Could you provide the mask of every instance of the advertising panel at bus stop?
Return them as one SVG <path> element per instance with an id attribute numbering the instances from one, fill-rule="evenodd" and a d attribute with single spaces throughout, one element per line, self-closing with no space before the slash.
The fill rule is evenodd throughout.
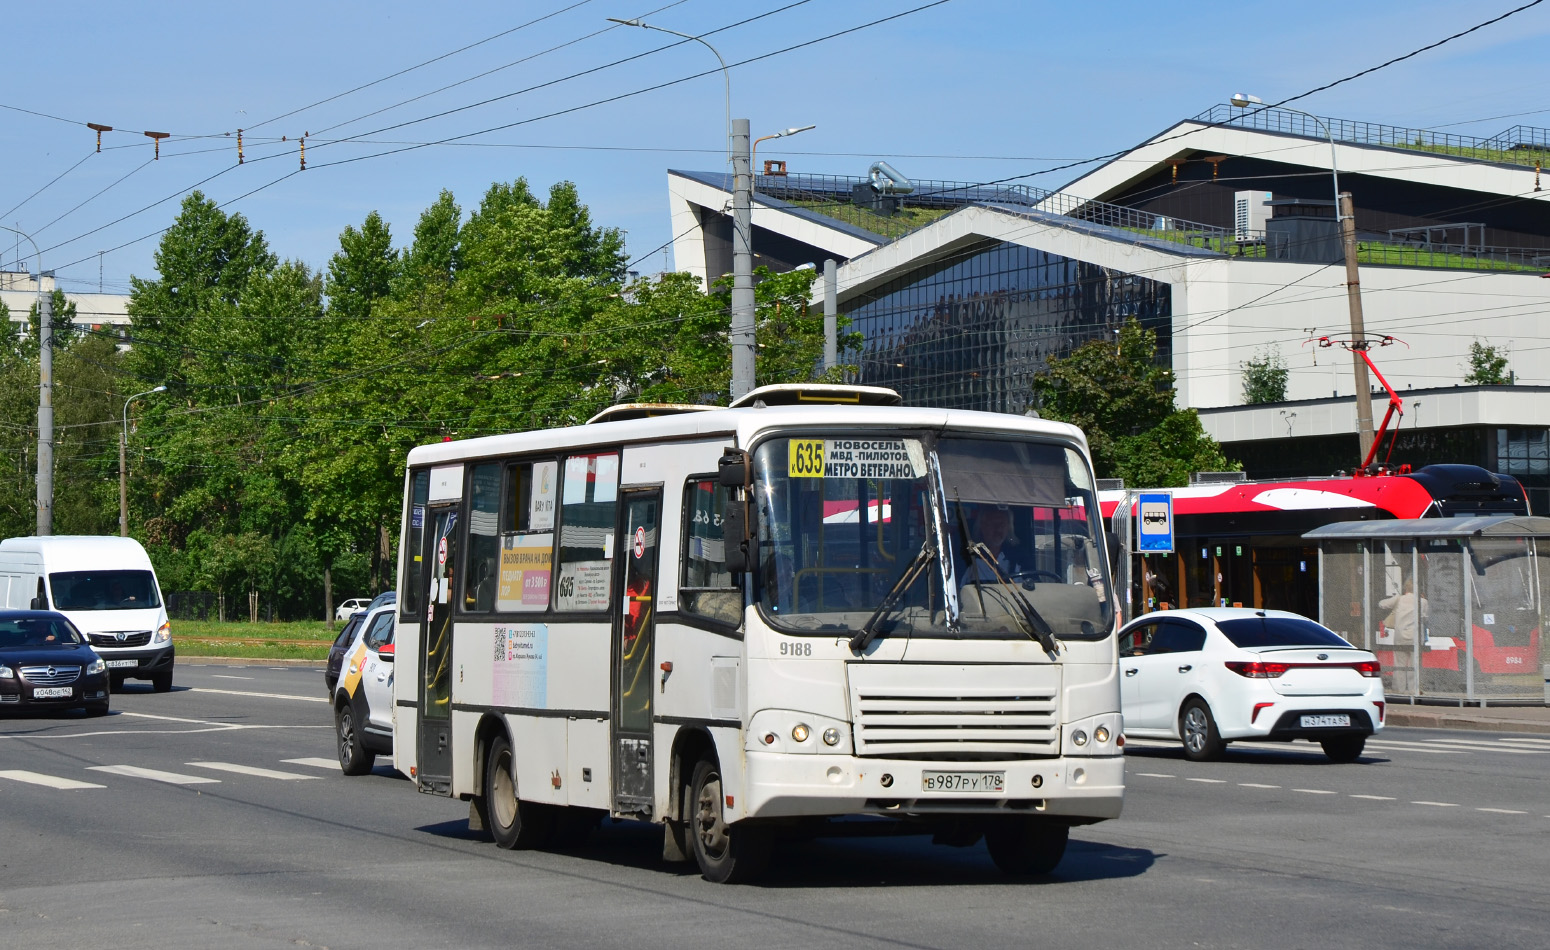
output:
<path id="1" fill-rule="evenodd" d="M 1174 548 L 1173 508 L 1171 494 L 1164 492 L 1151 493 L 1139 493 L 1137 501 L 1137 525 L 1138 537 L 1137 550 L 1141 553 L 1172 553 Z"/>

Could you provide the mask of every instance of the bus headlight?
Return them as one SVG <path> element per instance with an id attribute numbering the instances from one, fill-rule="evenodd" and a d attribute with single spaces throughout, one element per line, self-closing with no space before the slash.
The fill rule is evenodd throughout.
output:
<path id="1" fill-rule="evenodd" d="M 1070 756 L 1115 756 L 1123 753 L 1118 739 L 1122 731 L 1122 716 L 1117 712 L 1094 716 L 1066 724 L 1064 728 L 1065 738 L 1063 753 Z"/>
<path id="2" fill-rule="evenodd" d="M 785 709 L 765 709 L 757 712 L 751 717 L 746 728 L 745 750 L 751 752 L 799 754 L 852 754 L 851 724 L 840 719 L 811 712 Z"/>
<path id="3" fill-rule="evenodd" d="M 792 739 L 798 743 L 802 743 L 806 742 L 810 735 L 810 727 L 803 723 L 799 723 L 793 727 L 791 733 Z"/>
<path id="4" fill-rule="evenodd" d="M 840 730 L 834 727 L 829 727 L 824 730 L 822 734 L 822 739 L 825 744 L 832 747 L 838 745 L 841 739 L 841 734 Z"/>

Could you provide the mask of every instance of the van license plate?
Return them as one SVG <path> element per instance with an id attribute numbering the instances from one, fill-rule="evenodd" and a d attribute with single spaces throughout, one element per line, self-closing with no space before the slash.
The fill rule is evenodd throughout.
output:
<path id="1" fill-rule="evenodd" d="M 106 660 L 105 665 L 109 668 L 130 668 L 138 666 L 139 661 L 135 659 L 118 659 L 114 660 Z"/>
<path id="2" fill-rule="evenodd" d="M 922 773 L 922 787 L 924 791 L 945 791 L 1000 792 L 1004 791 L 1004 772 L 951 772 L 930 771 Z"/>
<path id="3" fill-rule="evenodd" d="M 1351 725 L 1350 716 L 1345 714 L 1332 715 L 1305 715 L 1301 717 L 1301 727 L 1306 728 L 1333 727 L 1347 727 Z"/>
<path id="4" fill-rule="evenodd" d="M 34 699 L 51 699 L 68 698 L 72 695 L 73 691 L 72 687 L 36 687 L 33 692 Z"/>

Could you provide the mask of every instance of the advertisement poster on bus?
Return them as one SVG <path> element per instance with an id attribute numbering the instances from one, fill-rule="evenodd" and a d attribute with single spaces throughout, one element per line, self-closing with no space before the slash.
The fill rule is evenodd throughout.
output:
<path id="1" fill-rule="evenodd" d="M 558 463 L 553 461 L 534 463 L 532 471 L 532 486 L 529 508 L 528 530 L 536 531 L 553 531 L 557 493 Z"/>
<path id="2" fill-rule="evenodd" d="M 539 709 L 547 707 L 547 624 L 522 624 L 518 625 L 496 625 L 494 632 L 492 702 L 498 706 Z"/>
<path id="3" fill-rule="evenodd" d="M 553 532 L 539 534 L 507 535 L 501 539 L 499 584 L 497 595 L 497 609 L 501 611 L 542 611 L 548 608 L 552 564 Z"/>

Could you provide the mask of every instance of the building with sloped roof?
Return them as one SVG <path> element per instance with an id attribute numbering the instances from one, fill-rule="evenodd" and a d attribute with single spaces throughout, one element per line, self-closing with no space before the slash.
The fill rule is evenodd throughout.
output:
<path id="1" fill-rule="evenodd" d="M 1333 210 L 1332 165 L 1354 201 L 1365 330 L 1392 341 L 1370 354 L 1398 394 L 1426 390 L 1421 411 L 1407 410 L 1394 462 L 1462 461 L 1516 474 L 1531 486 L 1537 510 L 1550 509 L 1550 469 L 1543 420 L 1550 420 L 1550 374 L 1538 358 L 1550 285 L 1550 181 L 1541 182 L 1550 131 L 1517 126 L 1485 139 L 1335 119 L 1319 121 L 1285 110 L 1240 111 L 1224 105 L 1182 121 L 1053 191 L 1021 185 L 912 180 L 905 191 L 878 175 L 756 174 L 753 213 L 755 264 L 779 270 L 838 261 L 839 307 L 862 337 L 857 381 L 895 387 L 911 403 L 1020 413 L 1030 408 L 1032 378 L 1054 357 L 1092 339 L 1107 338 L 1131 316 L 1158 332 L 1159 356 L 1175 370 L 1180 405 L 1200 409 L 1203 425 L 1255 474 L 1330 474 L 1334 460 L 1358 461 L 1351 355 L 1317 340 L 1350 336 L 1346 278 Z M 731 269 L 730 175 L 673 170 L 668 174 L 676 267 L 713 280 Z M 1473 339 L 1510 353 L 1517 383 L 1509 399 L 1459 395 Z M 1290 369 L 1285 403 L 1243 406 L 1243 362 L 1277 352 Z"/>

